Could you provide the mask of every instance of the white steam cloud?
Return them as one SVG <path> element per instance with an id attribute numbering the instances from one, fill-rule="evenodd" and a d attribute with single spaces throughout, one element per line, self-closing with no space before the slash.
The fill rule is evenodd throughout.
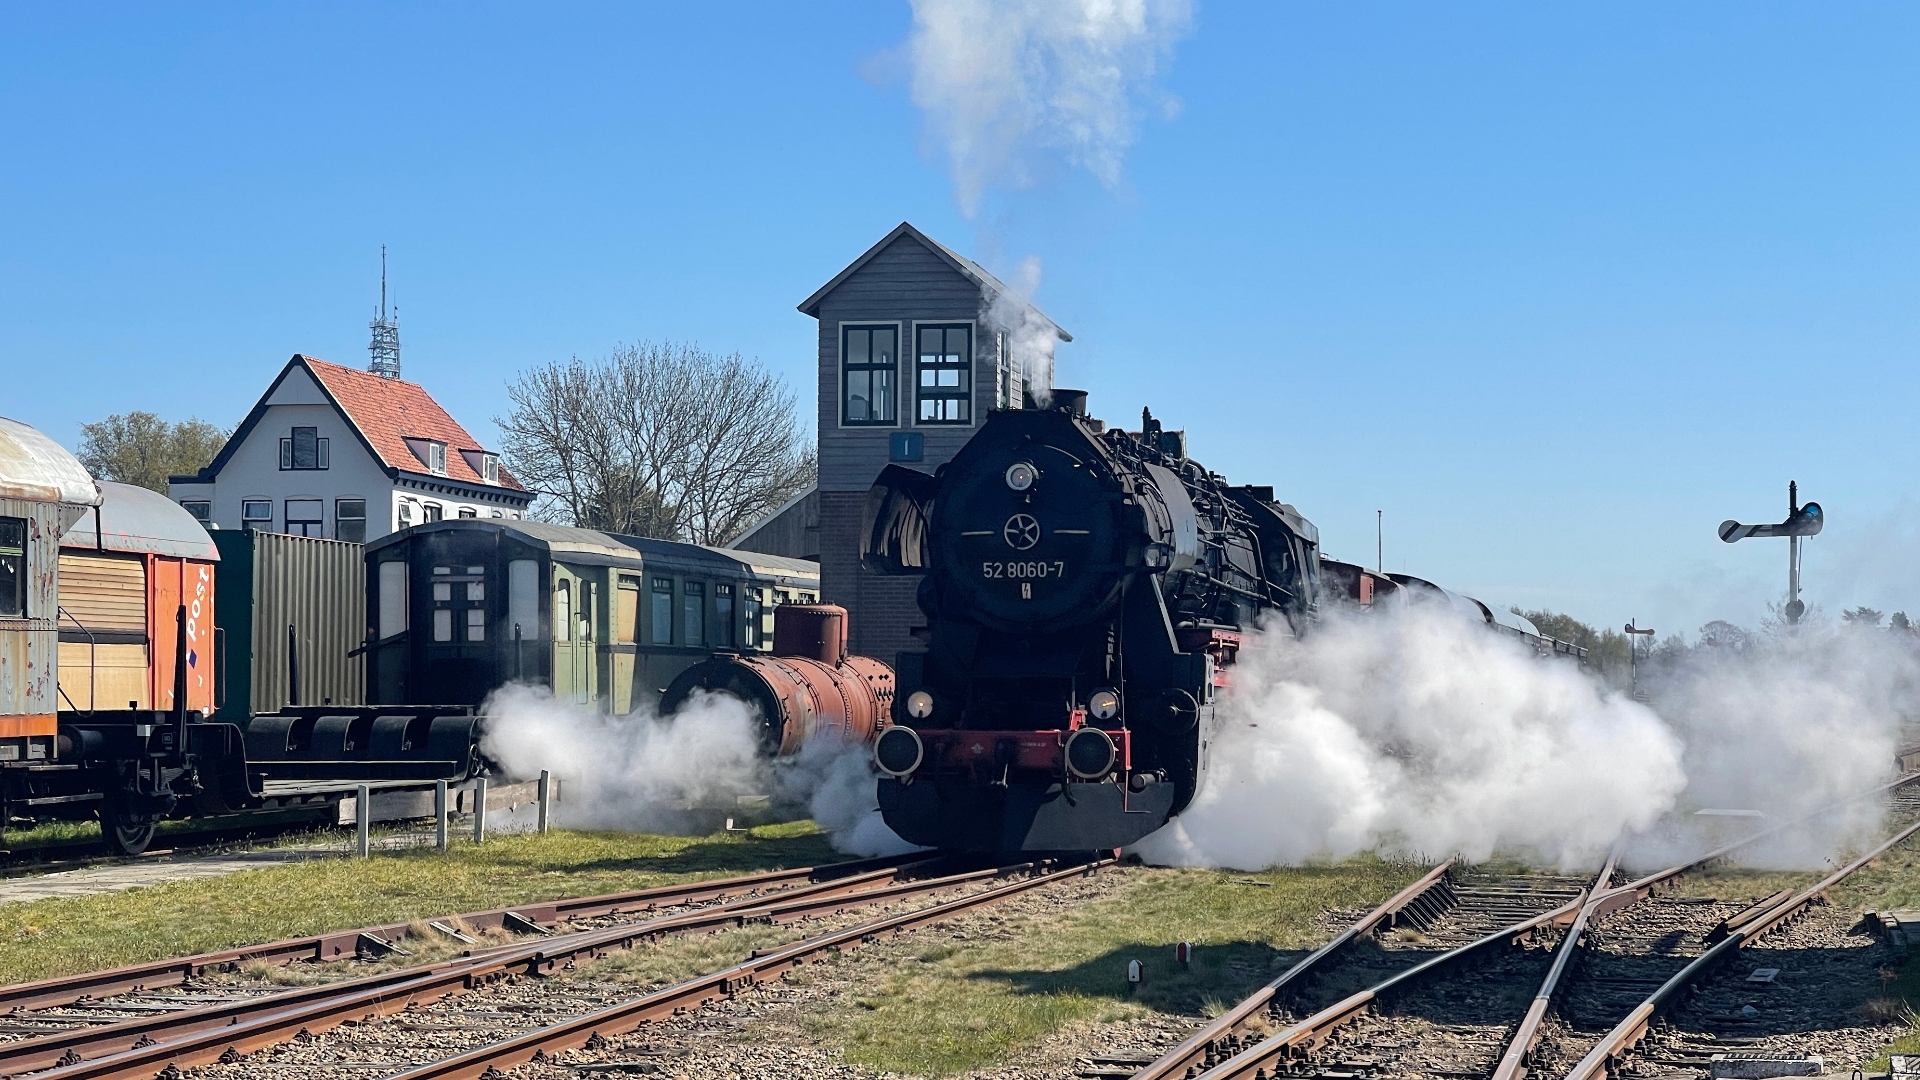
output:
<path id="1" fill-rule="evenodd" d="M 1671 671 L 1652 709 L 1603 687 L 1572 662 L 1539 659 L 1521 645 L 1440 611 L 1415 609 L 1390 615 L 1332 616 L 1305 640 L 1266 634 L 1243 651 L 1222 706 L 1207 782 L 1183 816 L 1138 846 L 1149 861 L 1249 869 L 1378 849 L 1435 857 L 1456 853 L 1474 861 L 1501 851 L 1569 868 L 1596 866 L 1616 839 L 1629 840 L 1629 858 L 1683 856 L 1857 794 L 1890 776 L 1898 727 L 1919 686 L 1912 638 L 1856 632 L 1805 633 L 1742 652 L 1701 650 Z M 1880 807 L 1862 802 L 1749 853 L 1746 862 L 1817 867 L 1842 844 L 1856 843 L 1878 829 Z M 1759 819 L 1700 816 L 1701 809 L 1760 811 Z"/>
<path id="2" fill-rule="evenodd" d="M 529 779 L 545 769 L 562 780 L 564 797 L 555 807 L 556 822 L 572 827 L 690 834 L 716 829 L 723 817 L 743 814 L 742 799 L 765 800 L 774 815 L 813 817 L 831 834 L 836 849 L 862 856 L 912 850 L 886 827 L 876 810 L 874 777 L 867 748 L 830 739 L 813 739 L 791 758 L 767 761 L 759 747 L 760 719 L 752 708 L 730 695 L 697 693 L 682 709 L 665 718 L 643 709 L 620 718 L 556 699 L 548 688 L 509 684 L 490 695 L 483 709 L 487 719 L 481 749 L 512 779 Z"/>
<path id="3" fill-rule="evenodd" d="M 1191 23 L 1189 0 L 913 0 L 913 27 L 907 49 L 912 65 L 912 99 L 927 115 L 930 138 L 945 148 L 962 212 L 974 217 L 989 185 L 1023 187 L 1031 183 L 1036 153 L 1057 153 L 1111 187 L 1119 182 L 1124 154 L 1134 141 L 1138 114 L 1154 96 L 1149 83 Z M 1178 109 L 1170 97 L 1156 99 L 1163 112 Z"/>
<path id="4" fill-rule="evenodd" d="M 1012 407 L 1021 407 L 1022 383 L 1042 408 L 1050 403 L 1053 384 L 1054 350 L 1059 339 L 1055 326 L 1032 305 L 1041 276 L 1041 264 L 1038 256 L 1029 256 L 1018 264 L 1006 290 L 984 292 L 980 321 L 992 331 L 1002 336 L 1013 383 L 1010 389 Z"/>

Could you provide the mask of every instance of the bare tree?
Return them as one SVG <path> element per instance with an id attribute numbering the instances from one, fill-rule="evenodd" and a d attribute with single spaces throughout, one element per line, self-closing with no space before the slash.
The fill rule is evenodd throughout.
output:
<path id="1" fill-rule="evenodd" d="M 81 426 L 82 442 L 77 457 L 98 478 L 144 487 L 166 495 L 169 476 L 193 473 L 209 464 L 227 440 L 228 432 L 197 418 L 171 424 L 151 412 L 135 411 Z"/>
<path id="2" fill-rule="evenodd" d="M 536 511 L 542 516 L 580 526 L 627 534 L 721 544 L 815 480 L 815 453 L 796 425 L 795 396 L 780 378 L 736 354 L 720 356 L 691 345 L 643 344 L 619 349 L 603 361 L 570 360 L 534 367 L 508 389 L 513 413 L 496 421 L 503 433 L 505 458 L 517 477 L 547 495 Z"/>

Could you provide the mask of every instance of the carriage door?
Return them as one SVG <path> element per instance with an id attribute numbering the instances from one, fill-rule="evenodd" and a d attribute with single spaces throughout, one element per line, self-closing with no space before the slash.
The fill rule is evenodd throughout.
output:
<path id="1" fill-rule="evenodd" d="M 485 566 L 432 566 L 431 587 L 432 621 L 428 645 L 426 681 L 429 696 L 435 703 L 478 704 L 496 680 L 490 678 L 493 655 L 488 639 L 488 592 Z"/>
<path id="2" fill-rule="evenodd" d="M 554 618 L 555 636 L 554 691 L 557 699 L 578 704 L 591 704 L 595 699 L 596 684 L 595 627 L 595 590 L 592 582 L 579 578 L 563 577 L 556 563 Z"/>

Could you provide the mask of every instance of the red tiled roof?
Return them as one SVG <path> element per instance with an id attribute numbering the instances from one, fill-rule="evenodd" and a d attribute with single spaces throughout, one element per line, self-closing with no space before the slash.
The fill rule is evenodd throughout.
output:
<path id="1" fill-rule="evenodd" d="M 419 385 L 326 362 L 303 354 L 299 357 L 346 413 L 388 467 L 415 473 L 427 473 L 426 466 L 410 451 L 405 438 L 436 440 L 447 444 L 446 477 L 480 485 L 488 484 L 458 451 L 484 448 Z M 526 490 L 502 468 L 497 486 L 520 491 Z"/>

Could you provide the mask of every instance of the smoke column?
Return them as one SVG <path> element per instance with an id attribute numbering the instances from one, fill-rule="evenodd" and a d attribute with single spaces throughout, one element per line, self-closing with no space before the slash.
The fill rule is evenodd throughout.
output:
<path id="1" fill-rule="evenodd" d="M 571 827 L 685 834 L 711 825 L 713 812 L 733 806 L 741 796 L 771 796 L 776 814 L 813 817 L 830 835 L 837 850 L 858 854 L 888 854 L 912 849 L 889 830 L 875 810 L 875 785 L 867 747 L 826 740 L 810 742 L 791 758 L 767 761 L 759 748 L 760 719 L 752 708 L 731 695 L 696 694 L 682 709 L 664 719 L 645 709 L 620 717 L 556 700 L 549 689 L 510 683 L 491 694 L 483 708 L 487 720 L 481 748 L 512 779 L 531 778 L 545 768 L 564 781 L 565 798 L 555 808 L 557 821 Z"/>
<path id="2" fill-rule="evenodd" d="M 1037 153 L 1058 153 L 1111 188 L 1119 182 L 1124 154 L 1133 143 L 1142 100 L 1154 97 L 1149 84 L 1191 24 L 1191 4 L 1181 0 L 913 0 L 913 26 L 906 50 L 912 65 L 911 99 L 926 113 L 929 141 L 945 149 L 962 212 L 974 218 L 987 186 L 1025 187 L 1032 182 L 1033 159 Z M 1168 114 L 1177 108 L 1171 97 L 1158 102 Z"/>
<path id="3" fill-rule="evenodd" d="M 1037 403 L 1044 407 L 1050 403 L 1053 383 L 1054 349 L 1058 339 L 1055 328 L 1031 303 L 1039 285 L 1042 264 L 1037 256 L 1030 256 L 1020 262 L 1005 291 L 984 291 L 980 321 L 991 330 L 1004 335 L 1004 344 L 1012 367 L 1014 406 L 1018 408 L 1022 380 Z"/>

